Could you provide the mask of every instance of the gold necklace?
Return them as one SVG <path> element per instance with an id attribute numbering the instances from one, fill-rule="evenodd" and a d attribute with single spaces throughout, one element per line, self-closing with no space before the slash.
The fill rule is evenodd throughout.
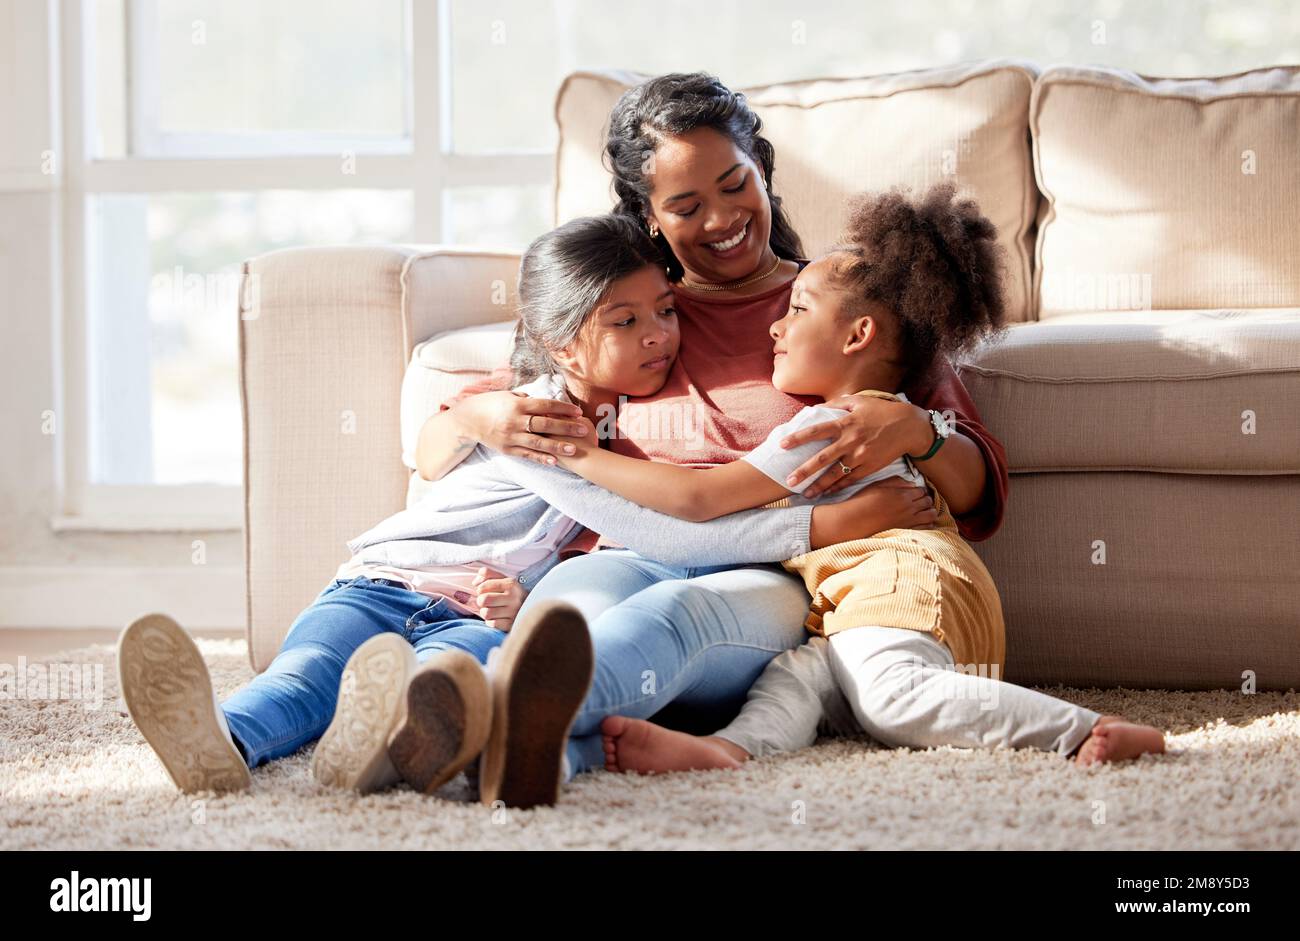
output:
<path id="1" fill-rule="evenodd" d="M 742 280 L 721 284 L 706 284 L 694 282 L 686 278 L 684 272 L 681 280 L 684 285 L 694 290 L 709 291 L 733 290 L 761 280 L 773 274 L 778 268 L 781 262 L 780 257 L 776 257 L 772 266 L 764 272 Z"/>

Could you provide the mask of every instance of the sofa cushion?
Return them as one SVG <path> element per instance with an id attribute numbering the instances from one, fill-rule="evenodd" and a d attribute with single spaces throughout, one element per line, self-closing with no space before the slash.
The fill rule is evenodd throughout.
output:
<path id="1" fill-rule="evenodd" d="M 401 420 L 402 459 L 408 468 L 415 470 L 415 450 L 420 430 L 427 418 L 438 411 L 440 405 L 474 380 L 485 376 L 509 359 L 515 321 L 507 320 L 443 332 L 415 345 L 403 378 L 400 404 Z M 408 503 L 415 498 L 414 491 L 408 489 Z"/>
<path id="2" fill-rule="evenodd" d="M 1044 200 L 1036 250 L 1035 286 L 1039 319 L 1087 310 L 1300 307 L 1300 226 L 1295 219 L 1300 193 L 1300 68 L 1274 68 L 1215 78 L 1161 79 L 1100 68 L 1057 67 L 1044 71 L 1034 87 L 1030 113 L 1035 169 Z"/>
<path id="3" fill-rule="evenodd" d="M 517 308 L 517 278 L 520 253 L 451 246 L 439 246 L 435 249 L 412 255 L 402 273 L 403 311 L 407 332 L 408 349 L 439 332 L 465 327 L 489 324 L 512 319 Z"/>
<path id="4" fill-rule="evenodd" d="M 991 431 L 1004 443 L 1012 473 L 1087 470 L 1134 470 L 1208 474 L 1300 474 L 1300 313 L 1300 309 L 1251 311 L 1219 310 L 1118 312 L 1087 312 L 1011 327 L 1001 342 L 983 349 L 960 366 L 961 376 Z"/>
<path id="5" fill-rule="evenodd" d="M 998 228 L 999 241 L 1006 251 L 1008 311 L 1011 320 L 1030 320 L 1032 235 L 1039 199 L 1033 178 L 1028 142 L 1027 111 L 1035 70 L 1028 62 L 998 61 L 863 78 L 798 81 L 743 89 L 776 150 L 774 185 L 810 258 L 834 243 L 844 222 L 846 198 L 855 192 L 882 190 L 901 184 L 921 190 L 950 176 L 957 181 L 962 195 L 973 196 Z M 568 76 L 559 91 L 556 112 L 560 133 L 557 157 L 556 222 L 610 210 L 614 202 L 610 178 L 601 161 L 610 111 L 624 91 L 651 76 L 622 72 L 581 72 Z"/>

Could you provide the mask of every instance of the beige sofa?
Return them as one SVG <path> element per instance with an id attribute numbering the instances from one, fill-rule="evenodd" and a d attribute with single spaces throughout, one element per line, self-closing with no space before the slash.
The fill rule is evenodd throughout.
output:
<path id="1" fill-rule="evenodd" d="M 962 375 L 988 426 L 1006 445 L 1012 477 L 1009 507 L 1000 533 L 977 547 L 1001 587 L 1008 626 L 1007 678 L 1020 683 L 1179 688 L 1285 688 L 1300 683 L 1300 174 L 1300 69 L 1273 69 L 1214 79 L 1168 80 L 1088 68 L 1038 69 L 1030 63 L 999 61 L 863 79 L 807 81 L 746 90 L 777 150 L 775 182 L 811 255 L 833 242 L 847 193 L 902 183 L 920 187 L 953 175 L 999 226 L 1013 326 L 1005 340 L 962 363 Z M 517 254 L 434 247 L 291 248 L 247 262 L 239 326 L 245 430 L 248 627 L 253 665 L 264 669 L 295 617 L 328 583 L 351 537 L 420 495 L 427 484 L 412 472 L 415 434 L 441 399 L 507 358 Z M 567 78 L 557 97 L 556 221 L 607 210 L 613 201 L 600 157 L 605 119 L 618 96 L 638 75 L 581 72 Z"/>

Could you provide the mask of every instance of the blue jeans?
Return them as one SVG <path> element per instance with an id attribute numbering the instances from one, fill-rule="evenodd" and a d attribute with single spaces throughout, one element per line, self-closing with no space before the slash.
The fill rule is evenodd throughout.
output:
<path id="1" fill-rule="evenodd" d="M 563 600 L 575 606 L 587 618 L 596 659 L 591 689 L 572 727 L 566 753 L 571 774 L 605 766 L 600 722 L 610 714 L 647 719 L 671 703 L 700 709 L 740 708 L 751 686 L 773 657 L 805 641 L 804 621 L 811 601 L 801 578 L 774 565 L 755 565 L 678 568 L 647 559 L 627 549 L 604 549 L 557 564 L 531 591 L 520 612 L 543 599 Z"/>
<path id="2" fill-rule="evenodd" d="M 360 576 L 349 580 L 334 579 L 295 620 L 277 656 L 261 675 L 220 704 L 234 739 L 251 768 L 289 754 L 321 736 L 333 718 L 344 668 L 351 655 L 366 641 L 385 632 L 396 632 L 412 644 L 421 663 L 438 652 L 452 649 L 463 650 L 485 664 L 489 651 L 505 639 L 506 633 L 489 626 L 480 618 L 462 615 L 449 607 L 445 600 L 413 592 L 397 581 Z"/>

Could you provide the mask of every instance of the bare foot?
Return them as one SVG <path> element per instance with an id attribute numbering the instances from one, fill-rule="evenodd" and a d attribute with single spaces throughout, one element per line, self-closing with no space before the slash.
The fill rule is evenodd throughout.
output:
<path id="1" fill-rule="evenodd" d="M 1097 721 L 1090 735 L 1078 749 L 1075 760 L 1078 764 L 1086 766 L 1091 764 L 1134 759 L 1145 753 L 1164 753 L 1165 747 L 1163 731 L 1154 727 L 1127 722 L 1117 716 L 1103 716 Z"/>
<path id="2" fill-rule="evenodd" d="M 729 754 L 719 740 L 694 736 L 665 728 L 645 720 L 616 716 L 604 718 L 601 725 L 604 743 L 606 770 L 613 772 L 636 772 L 643 773 L 711 769 L 732 769 L 741 767 L 741 761 Z"/>

